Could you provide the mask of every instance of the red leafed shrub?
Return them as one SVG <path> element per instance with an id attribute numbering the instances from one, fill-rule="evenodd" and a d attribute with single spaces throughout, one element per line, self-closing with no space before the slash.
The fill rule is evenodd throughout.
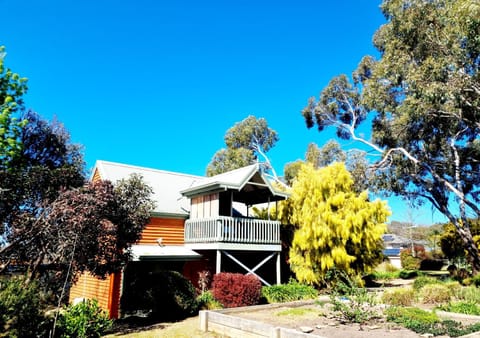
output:
<path id="1" fill-rule="evenodd" d="M 238 273 L 220 273 L 213 276 L 212 291 L 214 298 L 218 300 L 226 308 L 248 306 L 258 304 L 261 294 L 261 282 L 255 275 L 245 275 Z"/>

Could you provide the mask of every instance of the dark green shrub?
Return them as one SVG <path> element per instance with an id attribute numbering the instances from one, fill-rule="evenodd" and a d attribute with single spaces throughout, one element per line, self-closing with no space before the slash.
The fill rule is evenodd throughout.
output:
<path id="1" fill-rule="evenodd" d="M 224 307 L 229 308 L 234 307 L 249 306 L 258 304 L 261 296 L 261 283 L 257 276 L 251 275 L 245 275 L 238 273 L 221 273 L 213 275 L 212 294 Z"/>
<path id="2" fill-rule="evenodd" d="M 414 280 L 413 287 L 414 289 L 418 291 L 426 285 L 431 284 L 436 284 L 440 283 L 436 278 L 427 276 L 419 276 Z"/>
<path id="3" fill-rule="evenodd" d="M 38 335 L 42 335 L 42 326 L 44 319 L 43 314 L 44 304 L 41 298 L 38 286 L 34 281 L 27 284 L 24 278 L 18 278 L 11 277 L 0 279 L 0 337 L 34 337 Z"/>
<path id="4" fill-rule="evenodd" d="M 199 309 L 204 310 L 210 310 L 219 309 L 223 307 L 221 303 L 215 299 L 211 291 L 204 291 L 196 298 Z"/>
<path id="5" fill-rule="evenodd" d="M 415 293 L 413 289 L 409 288 L 400 288 L 396 289 L 389 290 L 384 292 L 382 296 L 382 302 L 389 305 L 400 306 L 411 306 L 415 299 Z"/>
<path id="6" fill-rule="evenodd" d="M 401 270 L 399 273 L 399 277 L 402 279 L 409 279 L 417 277 L 419 274 L 417 270 Z"/>
<path id="7" fill-rule="evenodd" d="M 57 321 L 56 333 L 55 337 L 82 337 L 80 338 L 101 337 L 106 332 L 112 328 L 113 322 L 109 318 L 108 313 L 100 308 L 96 300 L 86 300 L 75 305 L 71 305 L 65 308 L 60 314 Z"/>
<path id="8" fill-rule="evenodd" d="M 198 305 L 196 301 L 196 296 L 195 289 L 191 282 L 178 272 L 174 271 L 160 271 L 150 274 L 139 274 L 133 279 L 127 282 L 121 300 L 121 308 L 124 313 L 133 313 L 140 311 L 148 313 L 151 319 L 168 320 L 179 320 L 195 314 L 198 310 Z"/>
<path id="9" fill-rule="evenodd" d="M 263 286 L 261 290 L 262 297 L 266 299 L 268 303 L 278 303 L 309 299 L 315 299 L 318 295 L 318 291 L 314 287 L 300 283 L 294 279 L 290 279 L 288 284 L 275 285 L 269 286 Z"/>

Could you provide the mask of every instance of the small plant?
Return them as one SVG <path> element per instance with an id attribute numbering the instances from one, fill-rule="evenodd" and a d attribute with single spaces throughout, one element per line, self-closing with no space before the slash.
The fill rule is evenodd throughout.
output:
<path id="1" fill-rule="evenodd" d="M 478 289 L 477 288 L 473 286 L 468 286 L 470 287 L 464 287 L 459 290 L 458 291 L 455 295 L 457 299 L 462 300 L 468 302 L 480 303 L 480 293 Z"/>
<path id="2" fill-rule="evenodd" d="M 462 301 L 458 302 L 454 302 L 439 306 L 438 309 L 445 311 L 470 315 L 480 315 L 480 307 L 477 303 L 471 302 Z"/>
<path id="3" fill-rule="evenodd" d="M 335 278 L 337 282 L 330 296 L 330 299 L 333 306 L 333 310 L 339 312 L 342 319 L 348 322 L 353 322 L 362 324 L 378 316 L 378 315 L 374 308 L 376 301 L 375 295 L 368 293 L 367 289 L 359 287 L 357 283 L 344 273 L 335 271 L 333 272 L 336 276 Z"/>
<path id="4" fill-rule="evenodd" d="M 261 283 L 257 276 L 251 275 L 245 275 L 238 273 L 220 273 L 214 275 L 212 286 L 212 295 L 226 308 L 246 306 L 255 305 L 259 303 L 261 292 Z"/>
<path id="5" fill-rule="evenodd" d="M 86 300 L 75 305 L 71 305 L 65 308 L 63 312 L 60 313 L 57 324 L 56 337 L 101 337 L 106 331 L 110 330 L 113 324 L 112 320 L 109 320 L 108 313 L 100 308 L 96 300 Z"/>
<path id="6" fill-rule="evenodd" d="M 386 310 L 387 320 L 401 325 L 419 334 L 430 334 L 435 336 L 440 335 L 447 335 L 451 337 L 457 337 L 469 334 L 470 333 L 480 331 L 480 323 L 468 326 L 463 326 L 461 323 L 450 320 L 441 321 L 434 312 L 430 312 L 416 308 L 404 307 L 391 307 Z"/>
<path id="7" fill-rule="evenodd" d="M 290 279 L 288 284 L 275 285 L 269 286 L 263 286 L 261 290 L 262 297 L 266 299 L 268 303 L 278 303 L 309 299 L 315 299 L 318 295 L 318 291 L 314 287 L 300 283 L 294 279 Z"/>
<path id="8" fill-rule="evenodd" d="M 42 312 L 44 308 L 44 303 L 40 295 L 40 291 L 36 282 L 26 283 L 24 278 L 13 278 L 0 279 L 0 337 L 34 337 L 38 334 L 40 334 L 41 326 L 43 319 Z"/>
<path id="9" fill-rule="evenodd" d="M 409 279 L 417 277 L 419 274 L 417 270 L 401 270 L 399 273 L 399 277 L 402 279 Z"/>
<path id="10" fill-rule="evenodd" d="M 197 304 L 198 302 L 199 309 L 206 310 L 210 310 L 219 309 L 223 307 L 221 303 L 215 299 L 211 291 L 206 291 L 202 293 L 197 297 Z"/>
<path id="11" fill-rule="evenodd" d="M 415 293 L 413 289 L 409 288 L 399 288 L 394 290 L 385 291 L 382 296 L 382 302 L 389 305 L 400 306 L 411 306 L 415 299 Z"/>
<path id="12" fill-rule="evenodd" d="M 451 293 L 449 289 L 445 285 L 439 284 L 429 284 L 422 287 L 421 294 L 423 303 L 430 304 L 437 304 L 449 302 L 451 298 Z"/>
<path id="13" fill-rule="evenodd" d="M 431 284 L 436 284 L 440 283 L 437 279 L 432 277 L 426 276 L 420 276 L 415 279 L 413 284 L 413 288 L 418 291 L 426 285 Z"/>
<path id="14" fill-rule="evenodd" d="M 386 309 L 387 319 L 388 321 L 392 321 L 418 333 L 422 334 L 429 333 L 433 333 L 435 328 L 441 321 L 435 313 L 422 310 L 417 308 L 405 307 L 392 307 Z"/>

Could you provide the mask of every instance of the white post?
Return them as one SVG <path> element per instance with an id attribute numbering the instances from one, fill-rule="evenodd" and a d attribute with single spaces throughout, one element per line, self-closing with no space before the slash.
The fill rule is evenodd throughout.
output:
<path id="1" fill-rule="evenodd" d="M 281 252 L 279 252 L 277 253 L 276 266 L 276 284 L 279 285 L 281 284 Z"/>
<path id="2" fill-rule="evenodd" d="M 216 272 L 217 274 L 221 272 L 221 251 L 219 250 L 217 250 L 216 259 Z"/>

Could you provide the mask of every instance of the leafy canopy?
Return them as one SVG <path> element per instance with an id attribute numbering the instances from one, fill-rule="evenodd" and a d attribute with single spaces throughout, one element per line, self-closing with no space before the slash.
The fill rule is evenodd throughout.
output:
<path id="1" fill-rule="evenodd" d="M 272 148 L 278 140 L 278 136 L 275 130 L 268 127 L 267 121 L 263 118 L 258 118 L 250 115 L 245 119 L 237 123 L 227 131 L 224 138 L 227 147 L 216 152 L 213 158 L 207 167 L 207 176 L 213 176 L 225 172 L 253 164 L 257 162 L 260 156 L 269 162 L 266 156 L 266 152 Z"/>
<path id="2" fill-rule="evenodd" d="M 312 98 L 302 112 L 308 127 L 317 126 L 320 131 L 331 126 L 335 127 L 339 137 L 360 142 L 368 146 L 378 157 L 372 161 L 377 176 L 375 182 L 378 189 L 400 195 L 419 203 L 426 201 L 447 217 L 461 237 L 475 271 L 480 271 L 480 258 L 469 228 L 469 219 L 479 217 L 480 187 L 480 122 L 480 3 L 476 0 L 384 0 L 381 7 L 387 21 L 374 35 L 373 41 L 380 54 L 380 59 L 376 60 L 370 56 L 364 57 L 350 79 L 345 74 L 333 78 L 317 100 Z M 364 123 L 370 123 L 371 140 L 358 133 L 358 127 Z"/>
<path id="3" fill-rule="evenodd" d="M 328 271 L 333 268 L 345 271 L 349 274 L 358 274 L 368 271 L 379 263 L 382 257 L 382 235 L 386 229 L 386 222 L 390 213 L 385 201 L 378 200 L 370 202 L 366 191 L 357 195 L 352 189 L 353 181 L 344 164 L 338 162 L 324 168 L 316 169 L 310 164 L 303 165 L 293 185 L 291 196 L 283 211 L 295 228 L 294 236 L 290 250 L 290 266 L 299 281 L 314 284 L 322 284 Z"/>

